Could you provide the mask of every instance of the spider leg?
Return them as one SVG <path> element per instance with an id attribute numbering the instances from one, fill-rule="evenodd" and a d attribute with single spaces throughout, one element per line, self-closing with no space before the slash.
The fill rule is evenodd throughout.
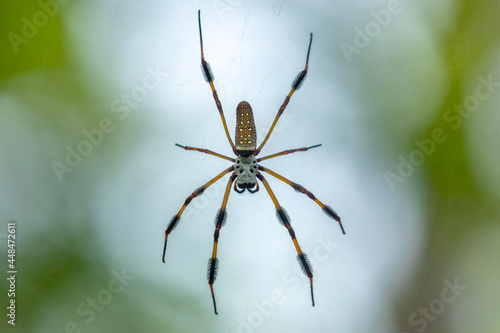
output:
<path id="1" fill-rule="evenodd" d="M 186 146 L 182 146 L 182 145 L 176 143 L 175 145 L 186 150 L 192 150 L 197 151 L 211 155 L 227 160 L 233 162 L 235 162 L 235 159 L 230 157 L 225 156 L 207 149 L 202 148 L 198 148 Z"/>
<path id="2" fill-rule="evenodd" d="M 253 190 L 249 188 L 248 189 L 249 192 L 253 194 L 254 193 L 258 192 L 259 190 L 259 186 L 258 182 L 255 182 L 256 187 L 255 190 Z"/>
<path id="3" fill-rule="evenodd" d="M 276 214 L 279 221 L 282 225 L 286 227 L 292 239 L 298 254 L 297 258 L 300 265 L 305 275 L 309 278 L 311 291 L 312 306 L 316 305 L 315 304 L 314 300 L 313 287 L 313 275 L 307 255 L 302 251 L 295 236 L 295 233 L 290 223 L 288 215 L 284 209 L 280 205 L 276 197 L 270 187 L 267 181 L 259 171 L 257 177 L 264 185 L 276 208 Z"/>
<path id="4" fill-rule="evenodd" d="M 201 60 L 201 66 L 205 79 L 209 84 L 213 93 L 213 97 L 221 118 L 226 135 L 233 151 L 237 156 L 238 154 L 234 144 L 229 134 L 221 103 L 218 97 L 217 92 L 213 83 L 214 76 L 209 63 L 205 61 L 203 49 L 202 30 L 201 25 L 200 10 L 198 10 L 199 36 L 200 35 Z"/>
<path id="5" fill-rule="evenodd" d="M 237 184 L 235 181 L 234 185 L 234 189 L 236 192 L 241 194 L 241 193 L 245 192 L 245 189 L 238 189 Z"/>
<path id="6" fill-rule="evenodd" d="M 308 64 L 311 47 L 313 34 L 311 32 L 310 37 L 310 41 L 307 53 L 305 68 L 300 72 L 298 74 L 294 80 L 291 87 L 292 87 L 290 92 L 286 97 L 283 103 L 279 109 L 277 114 L 264 140 L 257 149 L 254 153 L 254 156 L 257 156 L 269 138 L 277 122 L 281 115 L 284 111 L 290 99 L 295 91 L 299 89 L 305 78 L 307 73 L 308 68 Z"/>
<path id="7" fill-rule="evenodd" d="M 284 177 L 269 169 L 259 165 L 259 170 L 263 171 L 271 175 L 284 182 L 292 187 L 297 191 L 305 194 L 319 205 L 328 216 L 336 220 L 339 224 L 343 234 L 345 234 L 345 231 L 342 225 L 340 217 L 336 213 L 332 208 L 324 204 L 314 196 L 314 194 L 309 191 L 299 184 L 295 183 Z"/>
<path id="8" fill-rule="evenodd" d="M 165 264 L 165 258 L 167 242 L 168 237 L 171 232 L 177 225 L 183 212 L 192 199 L 203 193 L 206 189 L 225 175 L 229 173 L 234 170 L 234 166 L 232 166 L 227 169 L 223 171 L 215 177 L 202 186 L 195 190 L 185 201 L 178 213 L 173 217 L 168 226 L 165 232 L 165 239 L 163 253 L 162 260 Z"/>
<path id="9" fill-rule="evenodd" d="M 286 150 L 281 152 L 270 155 L 257 159 L 257 162 L 261 162 L 261 161 L 284 155 L 290 154 L 290 153 L 306 151 L 310 149 L 315 148 L 321 146 L 321 144 L 317 144 L 317 145 L 295 149 Z"/>
<path id="10" fill-rule="evenodd" d="M 218 269 L 217 249 L 219 234 L 220 230 L 225 223 L 226 217 L 227 217 L 226 208 L 230 191 L 233 183 L 237 176 L 234 172 L 229 180 L 227 184 L 226 190 L 224 195 L 221 207 L 215 219 L 215 225 L 214 240 L 212 256 L 208 262 L 208 268 L 207 277 L 211 292 L 215 314 L 218 315 L 217 310 L 215 298 L 213 288 L 214 281 L 215 281 Z"/>

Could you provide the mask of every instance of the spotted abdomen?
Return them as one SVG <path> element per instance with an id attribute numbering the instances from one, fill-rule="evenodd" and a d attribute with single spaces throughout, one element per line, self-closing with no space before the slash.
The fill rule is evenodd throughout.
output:
<path id="1" fill-rule="evenodd" d="M 236 124 L 235 143 L 236 149 L 238 153 L 244 156 L 251 155 L 256 149 L 256 134 L 255 125 L 252 108 L 248 102 L 243 101 L 238 104 L 236 111 Z"/>

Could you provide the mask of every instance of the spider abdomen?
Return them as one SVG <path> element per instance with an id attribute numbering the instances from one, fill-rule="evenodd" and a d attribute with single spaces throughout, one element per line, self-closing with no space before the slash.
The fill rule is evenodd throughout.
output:
<path id="1" fill-rule="evenodd" d="M 235 143 L 236 149 L 238 153 L 244 156 L 248 156 L 254 153 L 256 149 L 256 131 L 253 113 L 252 109 L 249 103 L 245 101 L 243 101 L 238 104 L 236 111 L 236 124 Z"/>

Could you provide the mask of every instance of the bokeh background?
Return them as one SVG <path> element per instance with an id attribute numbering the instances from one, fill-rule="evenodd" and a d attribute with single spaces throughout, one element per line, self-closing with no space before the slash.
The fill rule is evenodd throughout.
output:
<path id="1" fill-rule="evenodd" d="M 500 2 L 491 0 L 415 1 L 268 1 L 220 0 L 198 1 L 29 1 L 1 2 L 0 75 L 0 241 L 3 275 L 7 276 L 7 222 L 16 221 L 16 326 L 7 324 L 8 285 L 3 277 L 1 332 L 500 332 L 499 152 L 500 104 Z M 267 177 L 282 205 L 288 210 L 300 244 L 313 262 L 316 306 L 311 308 L 308 280 L 299 269 L 288 233 L 276 220 L 273 204 L 262 187 L 257 195 L 230 193 L 227 222 L 219 239 L 219 274 L 215 284 L 219 315 L 214 316 L 206 276 L 206 264 L 212 249 L 215 214 L 220 206 L 227 176 L 191 202 L 169 240 L 166 265 L 161 262 L 164 229 L 191 192 L 230 165 L 226 160 L 177 148 L 174 143 L 206 148 L 232 155 L 209 89 L 201 74 L 197 10 L 202 12 L 205 54 L 215 74 L 215 83 L 233 136 L 236 104 L 245 99 L 253 105 L 260 141 L 264 137 L 294 78 L 303 69 L 310 31 L 314 33 L 308 78 L 295 94 L 261 155 L 321 143 L 323 147 L 266 161 L 266 166 L 305 186 L 342 216 L 346 235 L 314 202 L 271 176 Z"/>

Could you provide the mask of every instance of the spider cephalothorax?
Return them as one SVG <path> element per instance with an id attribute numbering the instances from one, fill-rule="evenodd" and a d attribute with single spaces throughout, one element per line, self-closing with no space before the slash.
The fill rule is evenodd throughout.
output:
<path id="1" fill-rule="evenodd" d="M 224 170 L 205 184 L 194 191 L 185 201 L 178 213 L 173 217 L 165 231 L 165 238 L 162 261 L 165 262 L 166 249 L 168 236 L 177 225 L 183 212 L 192 199 L 202 194 L 207 188 L 226 175 L 231 173 L 225 191 L 221 207 L 215 219 L 215 225 L 213 252 L 208 262 L 208 268 L 207 277 L 211 292 L 215 314 L 217 314 L 217 310 L 213 288 L 218 268 L 217 247 L 220 230 L 224 224 L 227 216 L 226 208 L 230 191 L 233 184 L 236 191 L 242 194 L 246 189 L 253 194 L 259 190 L 259 180 L 263 184 L 276 208 L 276 215 L 280 223 L 287 229 L 296 249 L 299 264 L 310 281 L 311 299 L 314 307 L 313 280 L 312 269 L 305 253 L 301 250 L 290 222 L 290 218 L 279 202 L 261 171 L 266 173 L 284 182 L 297 191 L 306 195 L 320 206 L 327 215 L 337 221 L 343 233 L 345 234 L 340 218 L 329 206 L 325 205 L 310 192 L 302 186 L 259 164 L 261 161 L 296 152 L 305 151 L 320 146 L 320 144 L 308 147 L 287 150 L 263 157 L 256 158 L 269 138 L 278 120 L 285 109 L 294 92 L 299 89 L 305 78 L 307 73 L 309 56 L 312 42 L 312 32 L 310 38 L 305 67 L 297 76 L 293 82 L 291 89 L 281 106 L 269 130 L 262 143 L 257 147 L 256 131 L 252 109 L 249 103 L 244 101 L 239 103 L 236 110 L 236 130 L 234 143 L 229 134 L 222 107 L 213 83 L 214 77 L 209 65 L 204 59 L 200 12 L 198 10 L 198 20 L 201 54 L 201 64 L 202 72 L 212 91 L 215 103 L 220 115 L 225 133 L 236 158 L 225 156 L 207 149 L 176 145 L 186 150 L 195 150 L 227 160 L 234 164 Z"/>
<path id="2" fill-rule="evenodd" d="M 239 193 L 243 193 L 247 188 L 249 192 L 254 193 L 258 191 L 256 176 L 258 171 L 258 166 L 256 158 L 252 155 L 248 156 L 239 155 L 236 159 L 234 167 L 237 178 L 235 183 L 240 190 L 238 190 L 235 185 L 235 190 Z M 255 190 L 252 189 L 255 187 Z"/>

